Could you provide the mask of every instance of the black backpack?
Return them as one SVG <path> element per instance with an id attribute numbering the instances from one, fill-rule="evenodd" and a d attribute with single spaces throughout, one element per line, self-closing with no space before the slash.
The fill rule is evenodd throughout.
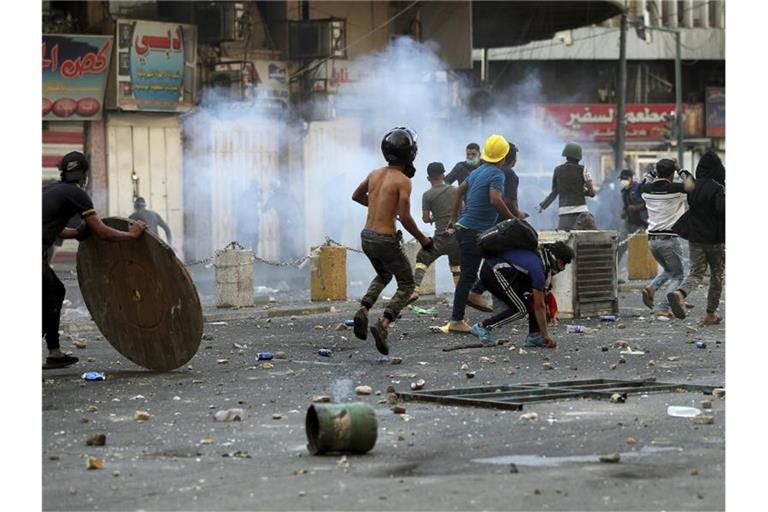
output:
<path id="1" fill-rule="evenodd" d="M 494 255 L 512 249 L 521 249 L 536 250 L 538 247 L 538 233 L 531 225 L 524 220 L 516 218 L 513 218 L 502 221 L 478 235 L 477 241 L 480 248 L 485 256 Z"/>

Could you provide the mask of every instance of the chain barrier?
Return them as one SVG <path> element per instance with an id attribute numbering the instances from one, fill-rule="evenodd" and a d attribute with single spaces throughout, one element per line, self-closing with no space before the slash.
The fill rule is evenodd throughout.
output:
<path id="1" fill-rule="evenodd" d="M 642 228 L 638 228 L 637 230 L 627 235 L 627 237 L 623 240 L 621 242 L 617 243 L 617 248 L 622 246 L 628 243 L 635 235 L 639 234 L 642 230 Z"/>

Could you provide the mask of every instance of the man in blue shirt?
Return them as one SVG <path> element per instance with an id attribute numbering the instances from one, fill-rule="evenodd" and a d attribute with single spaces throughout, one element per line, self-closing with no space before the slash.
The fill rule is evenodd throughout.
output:
<path id="1" fill-rule="evenodd" d="M 528 315 L 529 319 L 529 332 L 525 342 L 526 346 L 554 348 L 557 346 L 547 329 L 545 297 L 546 290 L 551 286 L 551 277 L 564 269 L 574 258 L 573 250 L 563 242 L 541 245 L 538 250 L 512 249 L 485 260 L 480 271 L 480 278 L 492 295 L 506 304 L 507 309 L 471 327 L 471 333 L 479 337 L 484 345 L 496 345 L 492 330 Z M 533 307 L 528 311 L 527 301 L 532 294 Z"/>
<path id="2" fill-rule="evenodd" d="M 505 177 L 500 167 L 508 155 L 510 147 L 508 142 L 501 135 L 492 135 L 485 141 L 481 157 L 482 164 L 463 181 L 454 195 L 453 211 L 449 228 L 455 227 L 455 234 L 459 243 L 461 260 L 460 267 L 460 277 L 455 291 L 452 316 L 448 327 L 450 332 L 469 333 L 471 328 L 464 319 L 467 301 L 470 291 L 477 277 L 477 273 L 483 257 L 476 240 L 478 234 L 496 224 L 499 216 L 504 220 L 513 216 L 503 199 Z M 460 209 L 463 200 L 465 209 Z"/>

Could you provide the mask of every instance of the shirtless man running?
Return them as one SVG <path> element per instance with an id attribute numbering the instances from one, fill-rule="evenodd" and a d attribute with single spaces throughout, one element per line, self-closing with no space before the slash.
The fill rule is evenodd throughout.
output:
<path id="1" fill-rule="evenodd" d="M 416 172 L 412 164 L 417 152 L 416 134 L 408 128 L 398 127 L 389 131 L 382 140 L 381 148 L 388 165 L 371 172 L 353 193 L 352 199 L 369 208 L 365 228 L 361 233 L 362 248 L 377 273 L 361 302 L 361 308 L 354 317 L 354 332 L 356 337 L 363 340 L 367 338 L 369 310 L 373 307 L 383 289 L 388 285 L 394 275 L 398 286 L 397 291 L 378 320 L 370 329 L 380 354 L 388 354 L 387 329 L 390 323 L 394 321 L 408 300 L 415 287 L 414 276 L 411 266 L 402 248 L 402 233 L 396 229 L 395 220 L 398 215 L 402 225 L 427 251 L 432 249 L 432 239 L 425 236 L 418 228 L 410 213 L 411 179 Z"/>

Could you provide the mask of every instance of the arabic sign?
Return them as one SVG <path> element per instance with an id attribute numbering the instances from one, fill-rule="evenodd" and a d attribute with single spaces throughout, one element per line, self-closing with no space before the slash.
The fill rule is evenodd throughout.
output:
<path id="1" fill-rule="evenodd" d="M 117 20 L 117 106 L 124 110 L 159 111 L 188 111 L 194 106 L 195 93 L 196 43 L 196 27 L 191 25 L 134 20 Z"/>
<path id="2" fill-rule="evenodd" d="M 536 106 L 536 114 L 541 122 L 563 140 L 586 141 L 614 141 L 616 124 L 616 104 L 541 104 Z M 675 104 L 627 104 L 625 108 L 626 132 L 626 140 L 665 140 L 665 122 L 675 111 Z M 684 104 L 682 107 L 684 118 L 683 128 L 685 137 L 701 137 L 703 125 L 703 106 L 699 104 Z"/>
<path id="3" fill-rule="evenodd" d="M 708 87 L 706 90 L 706 137 L 725 137 L 725 89 L 718 87 Z"/>
<path id="4" fill-rule="evenodd" d="M 253 106 L 270 110 L 285 111 L 288 107 L 290 93 L 286 63 L 281 61 L 259 60 L 255 61 L 222 61 L 214 64 L 215 81 L 217 76 L 223 74 L 228 76 L 234 87 L 239 88 L 243 99 L 249 102 Z"/>
<path id="5" fill-rule="evenodd" d="M 101 118 L 102 109 L 113 39 L 111 36 L 95 36 L 61 35 L 43 35 L 42 46 L 42 73 L 43 83 L 42 114 L 45 121 L 95 120 Z"/>

